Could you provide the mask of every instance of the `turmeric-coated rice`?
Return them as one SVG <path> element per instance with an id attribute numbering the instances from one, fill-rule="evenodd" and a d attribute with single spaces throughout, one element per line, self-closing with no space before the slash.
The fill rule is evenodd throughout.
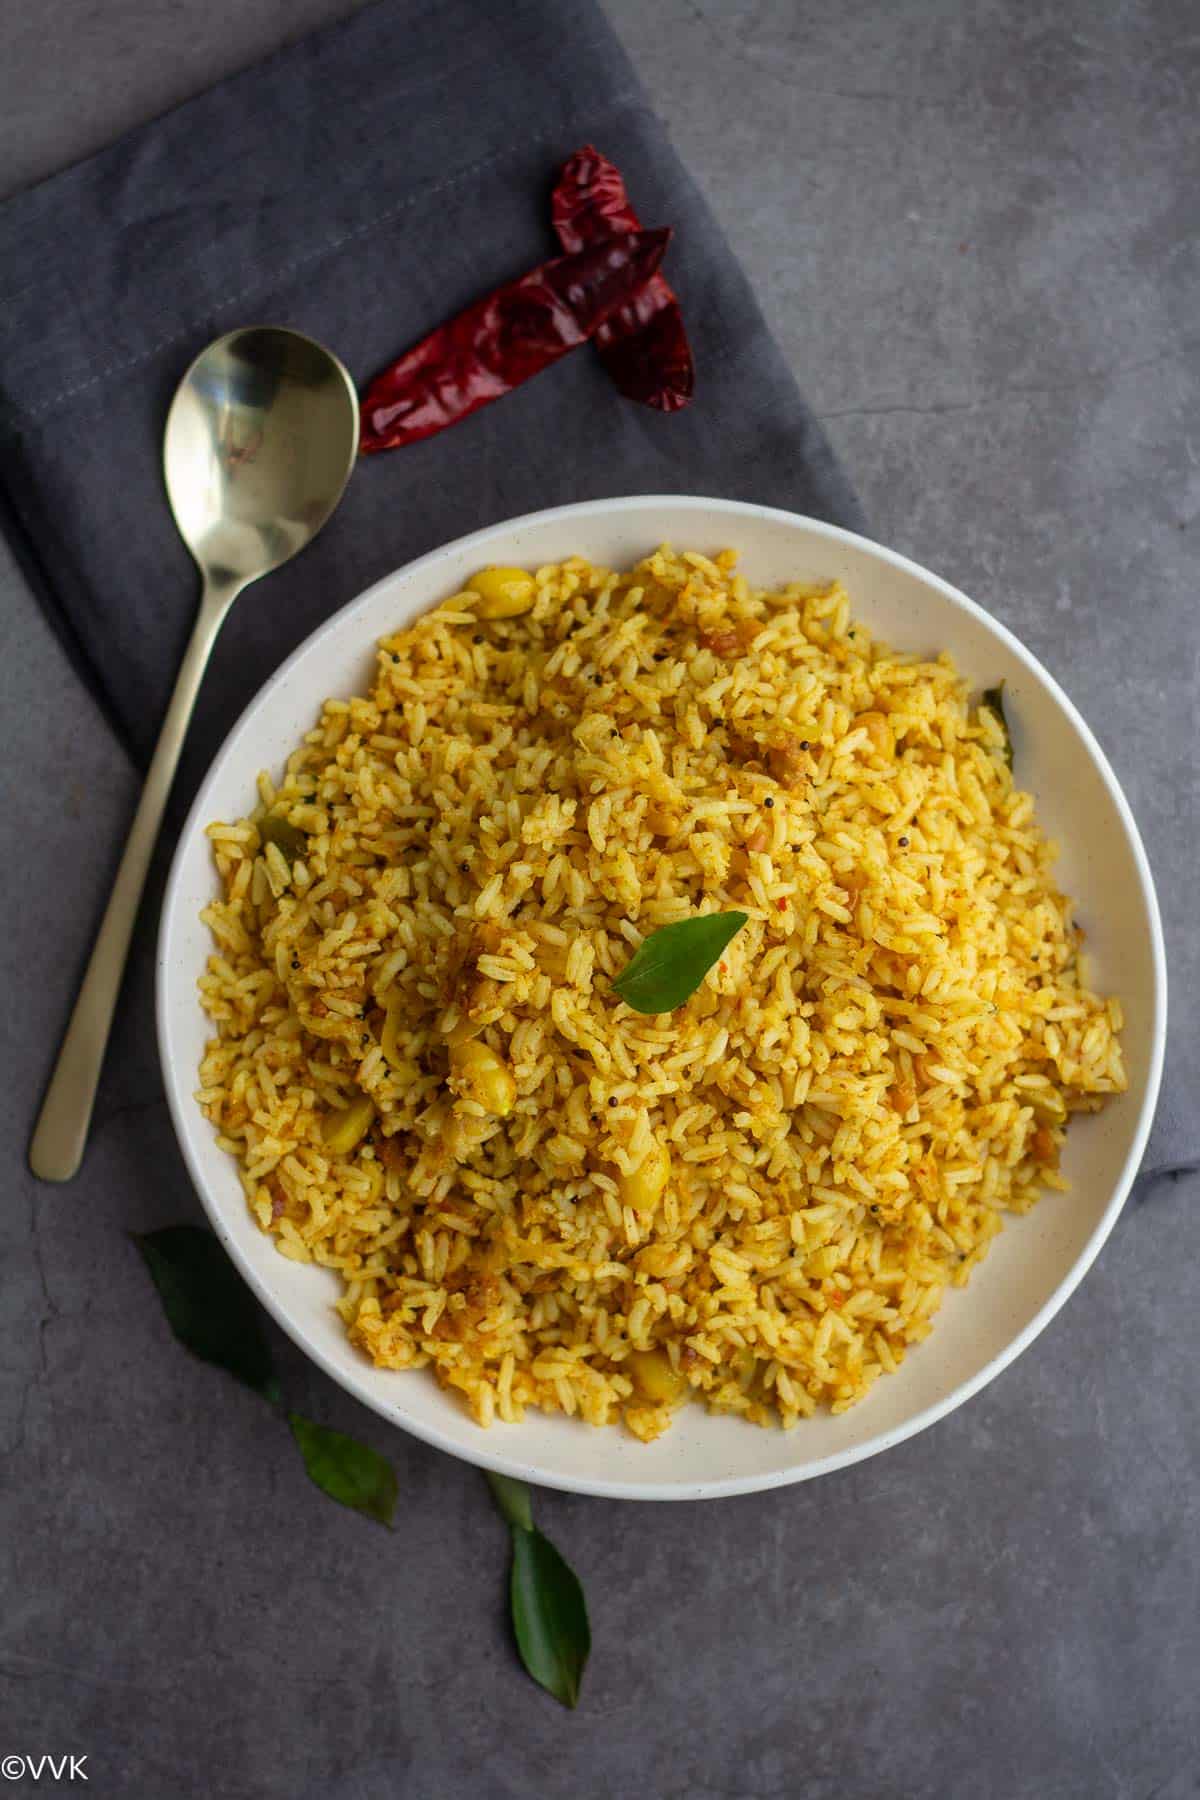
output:
<path id="1" fill-rule="evenodd" d="M 1057 1169 L 1068 1117 L 1123 1089 L 1119 1003 L 1088 991 L 1071 911 L 1051 879 L 1052 850 L 1008 767 L 1001 718 L 972 699 L 951 661 L 898 653 L 871 638 L 840 587 L 752 591 L 734 561 L 663 549 L 626 573 L 574 560 L 534 571 L 492 570 L 381 645 L 370 695 L 329 701 L 277 787 L 263 774 L 255 812 L 210 829 L 223 894 L 205 912 L 217 945 L 200 988 L 217 1033 L 203 1061 L 199 1101 L 239 1165 L 251 1210 L 283 1254 L 336 1269 L 350 1338 L 380 1366 L 431 1370 L 486 1425 L 540 1406 L 655 1438 L 684 1398 L 786 1427 L 823 1405 L 844 1410 L 927 1334 L 946 1284 L 963 1284 L 1002 1222 L 1064 1182 Z M 749 919 L 685 1005 L 656 1017 L 631 1011 L 611 985 L 644 937 L 661 924 L 738 908 Z"/>

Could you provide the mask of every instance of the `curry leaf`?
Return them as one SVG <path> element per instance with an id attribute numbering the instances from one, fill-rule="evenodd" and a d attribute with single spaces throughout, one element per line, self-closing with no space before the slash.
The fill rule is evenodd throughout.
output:
<path id="1" fill-rule="evenodd" d="M 496 1504 L 503 1517 L 511 1527 L 532 1530 L 533 1526 L 530 1490 L 525 1483 L 497 1472 L 488 1471 L 486 1476 Z"/>
<path id="2" fill-rule="evenodd" d="M 275 844 L 289 865 L 304 856 L 307 848 L 307 839 L 305 833 L 280 815 L 272 814 L 260 821 L 258 828 L 262 845 Z"/>
<path id="3" fill-rule="evenodd" d="M 1011 771 L 1013 764 L 1013 746 L 1004 708 L 1003 697 L 1005 684 L 1003 680 L 996 687 L 983 691 L 981 704 L 993 713 L 999 722 L 1002 731 L 1004 760 Z"/>
<path id="4" fill-rule="evenodd" d="M 510 1527 L 513 1554 L 510 1578 L 510 1612 L 518 1649 L 527 1673 L 565 1706 L 576 1707 L 591 1643 L 586 1603 L 580 1582 L 556 1548 L 533 1524 L 530 1490 L 523 1482 L 491 1472 L 487 1475 L 497 1507 Z"/>
<path id="5" fill-rule="evenodd" d="M 302 1455 L 309 1477 L 324 1493 L 344 1506 L 356 1510 L 390 1528 L 398 1495 L 398 1481 L 393 1467 L 370 1447 L 342 1433 L 323 1427 L 295 1412 L 288 1412 L 288 1422 Z"/>
<path id="6" fill-rule="evenodd" d="M 537 1530 L 512 1530 L 513 1550 L 510 1597 L 513 1625 L 522 1660 L 530 1675 L 565 1706 L 575 1708 L 590 1647 L 590 1630 L 585 1599 L 579 1580 L 551 1542 Z"/>
<path id="7" fill-rule="evenodd" d="M 183 1223 L 133 1237 L 154 1282 L 173 1334 L 194 1356 L 221 1367 L 274 1404 L 281 1399 L 271 1351 L 263 1331 L 257 1303 L 240 1278 L 214 1234 L 199 1227 Z"/>
<path id="8" fill-rule="evenodd" d="M 652 931 L 613 982 L 614 989 L 629 1006 L 642 1014 L 659 1014 L 682 1005 L 693 993 L 747 919 L 748 915 L 740 911 L 696 916 Z"/>

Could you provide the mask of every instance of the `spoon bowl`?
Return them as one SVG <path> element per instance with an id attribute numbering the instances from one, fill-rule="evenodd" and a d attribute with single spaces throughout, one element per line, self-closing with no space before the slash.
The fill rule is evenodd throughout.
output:
<path id="1" fill-rule="evenodd" d="M 340 360 L 316 341 L 286 328 L 258 326 L 236 330 L 211 343 L 188 368 L 174 397 L 165 428 L 163 462 L 168 497 L 177 525 L 204 579 L 201 603 L 108 904 L 30 1145 L 29 1160 L 34 1174 L 51 1182 L 71 1179 L 82 1158 L 102 1062 L 149 862 L 203 673 L 219 628 L 240 590 L 297 554 L 322 527 L 340 501 L 359 449 L 359 410 L 354 384 Z"/>
<path id="2" fill-rule="evenodd" d="M 186 372 L 174 397 L 165 429 L 163 460 L 168 497 L 182 537 L 204 573 L 245 584 L 279 566 L 305 546 L 327 520 L 343 493 L 358 450 L 358 405 L 353 383 L 341 362 L 320 344 L 298 333 L 275 327 L 251 327 L 231 332 L 207 347 Z"/>

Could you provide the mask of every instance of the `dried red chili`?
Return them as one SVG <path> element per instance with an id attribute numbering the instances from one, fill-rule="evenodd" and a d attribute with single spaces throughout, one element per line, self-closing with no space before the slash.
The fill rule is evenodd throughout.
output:
<path id="1" fill-rule="evenodd" d="M 672 233 L 667 229 L 612 234 L 541 266 L 481 299 L 422 340 L 372 380 L 363 397 L 360 448 L 364 454 L 413 443 L 449 426 L 505 394 L 588 339 L 654 277 Z"/>
<path id="2" fill-rule="evenodd" d="M 693 395 L 694 364 L 678 300 L 662 275 L 656 275 L 596 332 L 596 341 L 613 381 L 626 396 L 669 413 L 684 407 Z M 552 219 L 563 250 L 570 252 L 600 241 L 613 232 L 635 231 L 641 226 L 617 167 L 589 144 L 575 153 L 565 164 L 552 196 Z"/>

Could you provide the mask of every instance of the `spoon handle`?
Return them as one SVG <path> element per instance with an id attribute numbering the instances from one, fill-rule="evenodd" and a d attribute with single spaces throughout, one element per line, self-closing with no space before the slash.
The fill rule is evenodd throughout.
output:
<path id="1" fill-rule="evenodd" d="M 158 832 L 203 673 L 225 613 L 243 583 L 216 583 L 206 579 L 199 615 L 178 676 L 113 887 L 30 1144 L 29 1163 L 34 1174 L 45 1181 L 64 1182 L 75 1176 L 82 1159 L 102 1064 L 134 926 Z"/>

